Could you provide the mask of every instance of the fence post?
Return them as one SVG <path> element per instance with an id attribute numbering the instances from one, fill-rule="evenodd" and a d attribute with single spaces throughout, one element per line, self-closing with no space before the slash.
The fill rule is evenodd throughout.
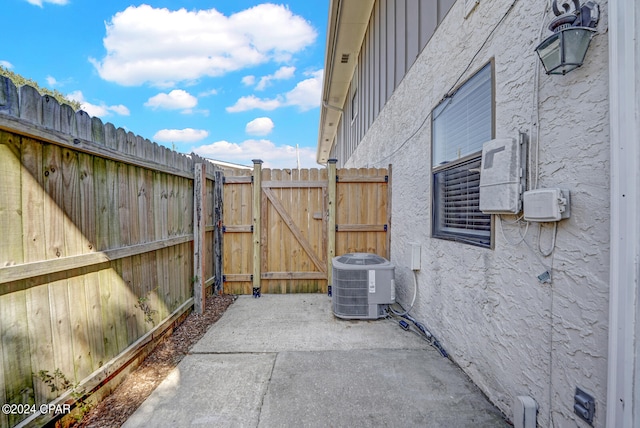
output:
<path id="1" fill-rule="evenodd" d="M 205 208 L 206 194 L 206 165 L 197 162 L 194 166 L 194 220 L 193 224 L 194 238 L 194 252 L 193 256 L 194 266 L 193 284 L 194 288 L 194 309 L 196 313 L 202 314 L 205 308 L 204 289 L 204 254 L 206 207 Z"/>
<path id="2" fill-rule="evenodd" d="M 223 185 L 224 179 L 223 172 L 216 167 L 215 174 L 213 204 L 214 216 L 213 218 L 215 227 L 214 236 L 214 291 L 217 295 L 222 292 L 223 263 L 223 235 L 222 231 L 223 211 Z"/>
<path id="3" fill-rule="evenodd" d="M 386 259 L 391 261 L 391 236 L 392 214 L 392 164 L 389 164 L 387 171 L 387 219 L 386 248 Z"/>
<path id="4" fill-rule="evenodd" d="M 327 242 L 327 274 L 328 294 L 332 295 L 332 258 L 335 257 L 335 239 L 336 235 L 335 231 L 336 223 L 336 192 L 337 182 L 336 167 L 337 159 L 328 159 L 328 211 Z"/>
<path id="5" fill-rule="evenodd" d="M 253 191 L 252 212 L 253 224 L 252 222 L 253 234 L 253 296 L 257 298 L 261 295 L 260 289 L 261 281 L 261 191 L 261 168 L 262 160 L 257 159 L 253 160 L 254 165 L 253 174 Z"/>

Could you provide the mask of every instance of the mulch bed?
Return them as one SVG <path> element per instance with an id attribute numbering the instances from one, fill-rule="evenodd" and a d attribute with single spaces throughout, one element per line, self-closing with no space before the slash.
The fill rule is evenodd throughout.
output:
<path id="1" fill-rule="evenodd" d="M 207 298 L 204 313 L 200 315 L 193 312 L 175 330 L 168 338 L 155 348 L 152 352 L 135 371 L 128 375 L 123 383 L 116 388 L 113 392 L 89 411 L 79 423 L 73 427 L 101 428 L 120 427 L 189 352 L 191 348 L 222 315 L 237 297 L 230 295 L 212 295 Z"/>

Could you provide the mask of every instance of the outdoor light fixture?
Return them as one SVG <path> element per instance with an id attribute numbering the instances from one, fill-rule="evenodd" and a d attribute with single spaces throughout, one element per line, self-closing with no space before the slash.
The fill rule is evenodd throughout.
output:
<path id="1" fill-rule="evenodd" d="M 582 65 L 592 37 L 596 31 L 595 28 L 599 20 L 599 6 L 590 0 L 581 7 L 579 0 L 553 0 L 553 8 L 556 18 L 550 23 L 549 28 L 554 33 L 537 46 L 536 51 L 540 58 L 547 74 L 565 74 Z M 558 2 L 562 7 L 563 11 L 558 8 Z"/>

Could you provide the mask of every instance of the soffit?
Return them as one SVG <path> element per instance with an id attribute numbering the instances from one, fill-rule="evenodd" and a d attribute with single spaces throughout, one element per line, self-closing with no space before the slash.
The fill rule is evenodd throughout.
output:
<path id="1" fill-rule="evenodd" d="M 327 35 L 322 102 L 318 141 L 317 158 L 318 163 L 326 163 L 336 132 L 341 113 L 340 109 L 344 106 L 349 87 L 369 21 L 375 0 L 330 0 L 330 12 Z"/>

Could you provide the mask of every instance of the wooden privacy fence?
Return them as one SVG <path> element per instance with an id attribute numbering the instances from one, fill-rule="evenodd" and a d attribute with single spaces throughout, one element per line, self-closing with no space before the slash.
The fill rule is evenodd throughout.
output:
<path id="1" fill-rule="evenodd" d="M 221 213 L 222 173 L 201 158 L 179 154 L 61 104 L 25 85 L 18 90 L 9 80 L 0 77 L 0 403 L 35 405 L 62 402 L 70 397 L 68 393 L 59 397 L 37 375 L 41 370 L 52 374 L 57 370 L 89 393 L 123 377 L 126 366 L 144 356 L 150 346 L 166 334 L 191 307 L 201 311 L 205 286 L 221 290 L 221 266 L 213 264 L 221 250 L 218 225 Z M 53 418 L 53 414 L 12 414 L 0 413 L 0 428 L 30 423 L 40 425 Z"/>
<path id="2" fill-rule="evenodd" d="M 336 169 L 335 162 L 330 161 L 327 169 L 275 170 L 261 168 L 261 161 L 255 160 L 253 171 L 242 171 L 225 175 L 223 203 L 224 207 L 223 224 L 224 239 L 223 254 L 223 276 L 225 292 L 233 294 L 316 292 L 327 292 L 327 286 L 331 284 L 331 257 L 351 252 L 370 252 L 389 258 L 390 214 L 390 169 Z"/>

